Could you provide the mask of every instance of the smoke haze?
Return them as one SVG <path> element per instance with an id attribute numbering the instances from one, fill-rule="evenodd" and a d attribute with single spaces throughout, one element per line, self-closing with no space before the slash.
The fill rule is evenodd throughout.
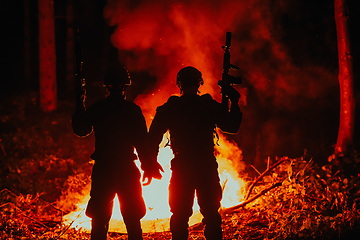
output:
<path id="1" fill-rule="evenodd" d="M 220 100 L 220 89 L 216 84 L 221 77 L 223 53 L 222 47 L 225 43 L 225 34 L 232 31 L 231 63 L 239 67 L 240 71 L 231 74 L 244 77 L 243 84 L 235 87 L 242 93 L 241 103 L 244 114 L 244 121 L 238 135 L 234 137 L 244 152 L 248 149 L 248 162 L 253 162 L 273 154 L 292 154 L 301 154 L 307 143 L 305 139 L 312 136 L 317 139 L 327 137 L 312 131 L 320 123 L 314 123 L 311 114 L 334 107 L 331 95 L 337 92 L 337 82 L 336 69 L 331 70 L 324 63 L 314 64 L 317 60 L 315 53 L 307 53 L 303 46 L 315 44 L 310 42 L 297 45 L 300 39 L 288 39 L 287 29 L 294 33 L 302 31 L 300 25 L 286 26 L 286 21 L 282 17 L 290 14 L 289 9 L 302 6 L 295 2 L 292 6 L 286 1 L 233 0 L 219 1 L 198 0 L 192 1 L 173 1 L 163 0 L 141 1 L 121 1 L 109 0 L 104 10 L 104 17 L 115 30 L 111 38 L 113 44 L 121 53 L 120 58 L 131 72 L 146 72 L 155 79 L 135 100 L 142 108 L 149 125 L 157 107 L 165 102 L 170 95 L 180 93 L 175 84 L 177 72 L 183 67 L 190 65 L 196 67 L 202 72 L 205 83 L 200 89 L 201 93 L 210 93 L 215 99 Z M 308 62 L 294 58 L 295 50 L 304 51 L 302 58 L 313 58 Z M 330 54 L 334 52 L 333 42 L 324 40 L 323 48 L 331 44 Z M 295 15 L 288 20 L 293 23 L 302 16 Z M 326 28 L 323 34 L 327 37 L 331 31 Z M 324 119 L 329 118 L 326 114 L 320 116 Z M 303 36 L 305 41 L 310 37 Z M 290 43 L 284 44 L 285 39 Z"/>

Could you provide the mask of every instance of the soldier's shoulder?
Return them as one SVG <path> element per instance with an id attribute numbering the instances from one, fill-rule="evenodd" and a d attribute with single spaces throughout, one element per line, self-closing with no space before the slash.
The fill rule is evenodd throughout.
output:
<path id="1" fill-rule="evenodd" d="M 134 102 L 129 100 L 125 100 L 124 103 L 127 107 L 128 109 L 139 110 L 141 111 L 141 107 Z"/>
<path id="2" fill-rule="evenodd" d="M 208 93 L 201 95 L 201 98 L 205 100 L 209 101 L 213 100 L 212 96 Z"/>
<path id="3" fill-rule="evenodd" d="M 174 95 L 170 97 L 169 98 L 166 103 L 165 103 L 162 105 L 158 107 L 157 106 L 157 111 L 159 110 L 166 109 L 170 108 L 176 104 L 177 104 L 180 98 L 181 97 L 177 96 Z"/>
<path id="4" fill-rule="evenodd" d="M 169 98 L 167 102 L 168 104 L 172 104 L 177 102 L 178 100 L 179 102 L 180 97 L 175 95 L 173 95 L 170 97 Z"/>
<path id="5" fill-rule="evenodd" d="M 201 98 L 202 102 L 209 104 L 216 104 L 217 102 L 217 101 L 213 99 L 213 98 L 210 94 L 206 93 L 208 94 L 201 95 L 200 100 Z"/>
<path id="6" fill-rule="evenodd" d="M 179 96 L 173 95 L 169 97 L 167 101 L 167 102 L 164 103 L 161 107 L 163 106 L 167 106 L 175 104 L 178 102 L 179 102 L 180 98 Z"/>
<path id="7" fill-rule="evenodd" d="M 132 101 L 126 99 L 124 100 L 124 104 L 125 104 L 129 106 L 136 107 L 140 107 L 133 101 Z"/>
<path id="8" fill-rule="evenodd" d="M 213 98 L 210 94 L 205 94 L 200 96 L 202 97 L 199 99 L 203 100 L 201 101 L 204 107 L 207 106 L 213 109 L 213 110 L 218 109 L 221 104 L 214 99 Z"/>

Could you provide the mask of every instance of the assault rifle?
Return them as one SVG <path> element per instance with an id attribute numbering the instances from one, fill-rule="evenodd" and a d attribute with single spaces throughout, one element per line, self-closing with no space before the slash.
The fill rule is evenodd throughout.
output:
<path id="1" fill-rule="evenodd" d="M 86 89 L 85 88 L 86 83 L 83 74 L 83 61 L 82 57 L 83 53 L 82 48 L 80 43 L 79 30 L 78 26 L 75 30 L 74 54 L 75 58 L 75 83 L 76 99 L 77 107 L 85 108 Z"/>
<path id="2" fill-rule="evenodd" d="M 231 37 L 231 32 L 227 32 L 226 35 L 226 39 L 225 46 L 222 46 L 222 47 L 224 51 L 223 66 L 222 79 L 217 82 L 221 89 L 222 99 L 222 104 L 224 104 L 228 110 L 229 106 L 228 93 L 231 88 L 232 88 L 234 84 L 241 84 L 242 82 L 242 78 L 240 77 L 235 77 L 230 75 L 229 72 L 230 69 L 235 71 L 239 69 L 239 68 L 235 66 L 230 63 L 230 57 Z"/>

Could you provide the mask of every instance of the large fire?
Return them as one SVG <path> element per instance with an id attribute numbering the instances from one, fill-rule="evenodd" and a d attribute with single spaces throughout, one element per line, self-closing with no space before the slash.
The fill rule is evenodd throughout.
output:
<path id="1" fill-rule="evenodd" d="M 225 40 L 225 28 L 231 26 L 231 21 L 222 21 L 223 26 L 215 26 L 208 14 L 198 16 L 203 21 L 196 21 L 196 16 L 189 14 L 194 6 L 185 4 L 174 4 L 167 7 L 159 2 L 151 3 L 146 1 L 135 10 L 127 9 L 118 2 L 110 1 L 104 11 L 104 15 L 111 25 L 118 25 L 112 37 L 112 41 L 115 47 L 133 52 L 133 58 L 126 58 L 126 66 L 131 71 L 145 70 L 151 72 L 157 77 L 157 83 L 150 89 L 137 97 L 135 101 L 142 109 L 149 127 L 156 107 L 164 103 L 169 96 L 178 92 L 175 82 L 176 73 L 184 66 L 191 65 L 197 68 L 202 72 L 205 83 L 201 88 L 202 93 L 210 93 L 215 99 L 220 100 L 220 88 L 216 85 L 221 76 L 221 47 Z M 165 170 L 162 180 L 153 180 L 151 184 L 143 187 L 143 196 L 148 210 L 142 221 L 143 232 L 148 232 L 169 230 L 169 219 L 171 215 L 168 200 L 168 187 L 171 175 L 170 164 L 173 154 L 169 146 L 164 146 L 164 139 L 158 157 L 158 161 Z M 225 136 L 218 132 L 220 138 L 216 146 L 216 155 L 219 166 L 219 174 L 223 188 L 223 198 L 220 205 L 224 208 L 238 204 L 243 198 L 245 185 L 243 180 L 238 176 L 239 168 L 241 168 L 242 152 L 234 142 L 227 141 Z M 65 216 L 65 222 L 76 228 L 91 229 L 91 220 L 85 216 L 85 210 L 90 196 L 85 196 L 82 202 L 78 204 L 78 210 Z M 115 196 L 112 218 L 110 222 L 109 231 L 126 232 L 120 212 L 118 200 Z M 200 222 L 202 218 L 195 198 L 193 209 L 194 213 L 189 222 L 190 225 Z M 226 11 L 221 11 L 219 15 L 209 14 L 213 16 L 217 16 L 217 20 L 234 19 L 234 14 L 229 15 Z M 156 64 L 150 57 L 146 49 L 152 49 L 157 59 Z M 203 9 L 210 13 L 217 11 L 217 7 L 202 6 Z M 162 24 L 163 20 L 170 23 L 167 27 Z M 230 7 L 234 4 L 230 2 L 225 6 Z M 202 31 L 209 28 L 213 31 Z M 198 22 L 198 27 L 192 24 Z M 136 165 L 140 165 L 138 159 Z"/>
<path id="2" fill-rule="evenodd" d="M 165 146 L 168 137 L 165 133 L 164 139 L 160 146 L 160 150 L 158 156 L 158 161 L 164 169 L 162 180 L 153 180 L 150 185 L 143 187 L 143 195 L 147 208 L 147 212 L 141 222 L 142 226 L 144 232 L 156 232 L 169 230 L 169 219 L 171 215 L 168 203 L 168 187 L 171 175 L 170 162 L 173 156 L 172 150 L 169 146 Z M 221 135 L 217 146 L 216 144 L 217 159 L 219 166 L 219 174 L 223 190 L 223 198 L 221 202 L 221 207 L 225 208 L 233 206 L 241 202 L 244 196 L 245 183 L 242 179 L 238 177 L 238 172 L 235 168 L 233 162 L 241 162 L 242 153 L 235 143 L 227 141 L 224 136 Z M 81 228 L 87 231 L 91 230 L 91 219 L 85 215 L 85 210 L 89 199 L 89 195 L 83 197 L 83 199 L 78 205 L 77 210 L 63 217 L 65 224 L 71 224 L 71 226 L 77 229 Z M 119 202 L 116 195 L 113 205 L 113 212 L 109 227 L 109 231 L 118 232 L 127 232 L 120 213 Z M 199 208 L 195 198 L 193 209 L 194 212 L 189 221 L 190 226 L 191 225 L 201 222 L 202 216 L 199 211 Z M 137 159 L 136 163 L 140 170 L 140 163 Z"/>
<path id="3" fill-rule="evenodd" d="M 220 88 L 216 85 L 221 76 L 222 46 L 225 42 L 225 33 L 232 28 L 233 22 L 241 16 L 246 16 L 246 4 L 231 0 L 219 5 L 213 5 L 205 1 L 201 1 L 185 3 L 154 1 L 144 1 L 134 8 L 122 1 L 109 1 L 104 10 L 104 16 L 110 24 L 116 27 L 111 39 L 114 46 L 122 52 L 122 58 L 130 72 L 135 71 L 146 71 L 155 76 L 158 81 L 134 100 L 142 109 L 149 127 L 156 108 L 164 103 L 170 95 L 180 92 L 175 83 L 176 74 L 182 67 L 191 65 L 197 68 L 202 72 L 205 83 L 199 90 L 203 93 L 210 93 L 216 100 L 220 100 Z M 161 146 L 158 157 L 158 161 L 165 170 L 162 180 L 153 180 L 151 184 L 143 187 L 143 195 L 148 211 L 142 221 L 142 227 L 144 232 L 169 230 L 169 219 L 171 215 L 168 203 L 168 187 L 171 174 L 170 164 L 173 154 L 169 146 Z M 219 166 L 219 174 L 223 188 L 223 197 L 221 204 L 223 208 L 234 206 L 243 200 L 245 184 L 238 174 L 242 167 L 242 152 L 235 143 L 229 141 L 219 132 L 220 138 L 215 152 Z M 65 216 L 66 222 L 74 227 L 89 230 L 91 226 L 90 219 L 85 216 L 86 204 L 90 196 L 86 196 L 78 206 L 78 210 Z M 112 219 L 110 223 L 110 231 L 126 232 L 125 227 L 122 221 L 117 197 L 115 197 Z M 190 225 L 201 221 L 202 217 L 195 199 L 193 208 L 194 213 L 190 220 Z"/>

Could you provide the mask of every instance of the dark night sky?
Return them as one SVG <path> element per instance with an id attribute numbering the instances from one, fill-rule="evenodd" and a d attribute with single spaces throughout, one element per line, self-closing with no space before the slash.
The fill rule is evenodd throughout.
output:
<path id="1" fill-rule="evenodd" d="M 338 68 L 336 38 L 336 29 L 334 17 L 333 1 L 329 0 L 306 1 L 300 0 L 287 1 L 283 0 L 266 1 L 273 30 L 270 34 L 282 44 L 293 64 L 300 68 L 307 68 L 311 66 L 317 66 L 332 72 L 336 72 Z M 38 86 L 37 43 L 37 6 L 31 1 L 30 11 L 32 54 L 33 58 L 31 80 L 27 85 L 24 79 L 24 10 L 23 1 L 18 0 L 14 1 L 3 1 L 1 5 L 2 26 L 2 39 L 6 42 L 2 44 L 2 72 L 0 94 L 13 94 L 26 91 L 36 91 Z M 106 4 L 106 0 L 74 0 L 75 8 L 75 18 L 80 27 L 84 44 L 84 57 L 86 78 L 90 85 L 100 79 L 107 65 L 117 58 L 117 49 L 111 45 L 110 37 L 114 28 L 109 26 L 103 16 L 103 9 Z M 55 0 L 56 29 L 58 85 L 59 97 L 66 97 L 63 93 L 65 73 L 65 35 L 66 31 L 65 18 L 65 1 Z M 356 92 L 359 93 L 359 69 L 360 49 L 358 32 L 360 20 L 360 0 L 348 0 L 350 19 L 350 30 L 351 34 L 355 75 Z M 144 90 L 144 83 L 135 86 L 130 94 L 133 99 Z M 263 59 L 268 53 L 265 46 L 259 53 L 251 56 Z M 128 9 L 136 9 L 143 1 L 129 1 Z M 142 77 L 146 76 L 146 71 L 134 73 L 135 82 Z M 337 133 L 335 129 L 330 136 L 321 136 L 320 138 L 329 138 L 332 143 Z M 269 154 L 278 154 L 281 150 L 283 154 L 287 154 L 284 148 L 278 148 L 279 152 L 272 150 Z M 338 120 L 328 119 L 332 126 L 336 126 Z M 243 41 L 247 40 L 245 35 L 236 40 Z M 321 116 L 320 121 L 326 121 L 327 115 Z M 238 29 L 243 34 L 247 29 Z M 243 138 L 238 142 L 247 142 Z M 318 121 L 311 118 L 311 122 Z M 310 111 L 317 112 L 316 108 Z M 127 56 L 132 54 L 127 51 Z M 308 112 L 309 116 L 314 112 Z M 307 118 L 305 124 L 309 123 Z M 260 6 L 262 1 L 258 1 Z M 257 117 L 262 117 L 258 113 Z M 259 120 L 259 124 L 264 123 Z M 305 134 L 305 138 L 310 136 Z M 186 3 L 191 1 L 182 1 Z M 260 111 L 269 111 L 265 109 Z"/>

